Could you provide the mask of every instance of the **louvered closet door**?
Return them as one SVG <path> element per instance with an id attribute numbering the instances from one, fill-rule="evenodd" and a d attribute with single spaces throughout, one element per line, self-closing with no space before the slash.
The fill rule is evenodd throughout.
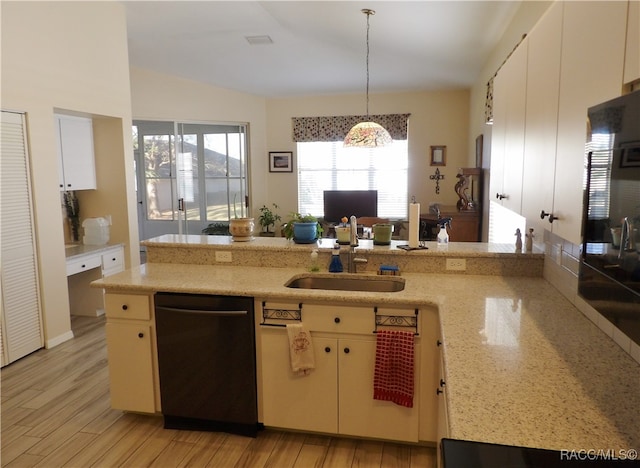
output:
<path id="1" fill-rule="evenodd" d="M 2 111 L 1 132 L 1 196 L 0 202 L 1 228 L 1 258 L 2 324 L 3 365 L 14 361 L 42 347 L 43 342 L 35 244 L 34 240 L 30 182 L 24 120 L 24 114 Z"/>

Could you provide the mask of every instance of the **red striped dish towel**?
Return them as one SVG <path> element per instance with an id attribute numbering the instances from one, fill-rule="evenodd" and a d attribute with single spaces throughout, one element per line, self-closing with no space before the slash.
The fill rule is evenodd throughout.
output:
<path id="1" fill-rule="evenodd" d="M 380 400 L 391 401 L 399 405 L 411 408 L 413 407 L 414 381 L 414 333 L 405 331 L 399 331 L 377 330 L 376 355 L 374 379 L 374 400 Z"/>

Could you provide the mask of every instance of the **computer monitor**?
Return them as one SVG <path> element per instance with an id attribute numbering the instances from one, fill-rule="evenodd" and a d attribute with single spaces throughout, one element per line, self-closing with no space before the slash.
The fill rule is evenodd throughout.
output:
<path id="1" fill-rule="evenodd" d="M 357 217 L 377 217 L 377 206 L 378 194 L 377 190 L 328 190 L 324 192 L 324 221 L 332 223 L 339 223 L 342 217 L 349 217 L 354 214 Z"/>

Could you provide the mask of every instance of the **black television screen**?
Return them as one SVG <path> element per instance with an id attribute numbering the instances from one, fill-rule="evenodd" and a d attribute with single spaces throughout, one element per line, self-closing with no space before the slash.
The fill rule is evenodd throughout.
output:
<path id="1" fill-rule="evenodd" d="M 324 192 L 324 221 L 335 223 L 339 223 L 342 217 L 354 215 L 358 218 L 361 217 L 377 217 L 377 203 L 378 195 L 377 190 L 329 190 Z"/>

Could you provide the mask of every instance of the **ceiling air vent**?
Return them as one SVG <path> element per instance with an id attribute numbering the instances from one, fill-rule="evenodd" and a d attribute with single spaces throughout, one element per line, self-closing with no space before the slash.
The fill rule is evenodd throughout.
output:
<path id="1" fill-rule="evenodd" d="M 249 44 L 253 45 L 272 44 L 273 40 L 267 35 L 259 35 L 257 36 L 245 36 L 245 38 L 249 43 Z"/>

